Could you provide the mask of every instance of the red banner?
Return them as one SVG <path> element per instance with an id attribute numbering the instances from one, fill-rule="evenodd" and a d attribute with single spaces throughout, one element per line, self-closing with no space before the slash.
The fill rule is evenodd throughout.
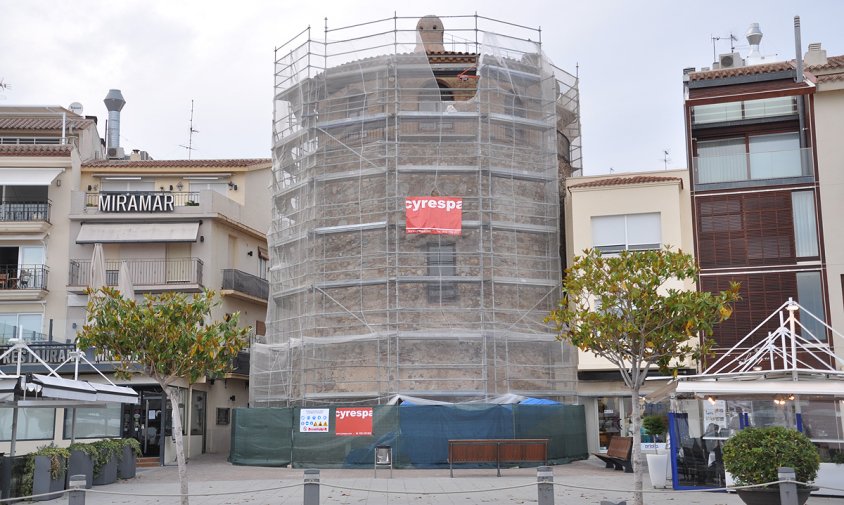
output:
<path id="1" fill-rule="evenodd" d="M 462 198 L 456 197 L 407 197 L 405 202 L 406 210 L 406 230 L 408 234 L 431 234 L 460 235 L 462 230 Z"/>
<path id="2" fill-rule="evenodd" d="M 372 422 L 373 408 L 368 408 L 359 407 L 357 408 L 336 408 L 335 413 L 335 434 L 338 436 L 353 436 L 372 435 Z"/>

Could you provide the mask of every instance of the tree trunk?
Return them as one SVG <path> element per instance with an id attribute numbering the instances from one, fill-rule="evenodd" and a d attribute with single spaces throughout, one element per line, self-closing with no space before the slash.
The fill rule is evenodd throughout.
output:
<path id="1" fill-rule="evenodd" d="M 632 423 L 633 439 L 632 455 L 634 474 L 634 505 L 643 505 L 643 495 L 642 491 L 643 483 L 643 472 L 641 448 L 641 407 L 639 395 L 639 388 L 637 387 L 632 390 L 632 412 L 631 419 Z"/>
<path id="2" fill-rule="evenodd" d="M 179 404 L 179 398 L 175 388 L 168 386 L 163 386 L 172 407 L 172 433 L 174 438 L 178 468 L 180 487 L 181 500 L 180 501 L 181 505 L 189 505 L 188 486 L 188 480 L 186 470 L 186 463 L 183 443 L 181 419 Z"/>

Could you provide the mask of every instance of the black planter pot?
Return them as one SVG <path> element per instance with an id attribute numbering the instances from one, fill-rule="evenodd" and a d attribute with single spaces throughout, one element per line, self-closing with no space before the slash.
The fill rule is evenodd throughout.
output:
<path id="1" fill-rule="evenodd" d="M 67 474 L 68 478 L 75 475 L 85 475 L 86 479 L 86 489 L 90 489 L 93 484 L 93 460 L 87 453 L 73 450 L 68 463 L 68 470 Z"/>
<path id="2" fill-rule="evenodd" d="M 124 445 L 118 467 L 118 476 L 122 479 L 127 479 L 134 478 L 136 474 L 136 459 L 135 454 L 131 447 L 125 446 Z"/>
<path id="3" fill-rule="evenodd" d="M 780 505 L 780 492 L 779 487 L 767 487 L 763 488 L 740 489 L 736 490 L 737 494 L 746 505 Z M 797 505 L 804 505 L 808 499 L 811 492 L 817 490 L 817 487 L 805 488 L 798 487 L 797 492 Z"/>
<path id="4" fill-rule="evenodd" d="M 60 473 L 54 480 L 51 475 L 51 458 L 47 456 L 35 456 L 35 466 L 33 476 L 32 494 L 37 495 L 47 493 L 52 493 L 44 496 L 33 498 L 36 501 L 52 500 L 61 496 L 65 487 L 66 461 L 62 457 L 60 463 Z"/>
<path id="5" fill-rule="evenodd" d="M 113 483 L 117 480 L 117 458 L 112 455 L 108 461 L 101 469 L 100 474 L 93 477 L 93 485 L 105 485 Z"/>

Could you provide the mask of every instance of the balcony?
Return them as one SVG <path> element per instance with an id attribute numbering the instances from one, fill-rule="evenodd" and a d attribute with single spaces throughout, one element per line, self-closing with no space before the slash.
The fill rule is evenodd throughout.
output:
<path id="1" fill-rule="evenodd" d="M 14 264 L 10 265 L 0 265 L 0 301 L 34 301 L 43 300 L 47 295 L 48 268 L 42 264 L 33 264 L 27 265 Z"/>
<path id="2" fill-rule="evenodd" d="M 795 182 L 810 182 L 813 177 L 813 157 L 811 148 L 803 148 L 778 151 L 747 153 L 719 156 L 693 157 L 693 168 L 696 186 L 712 185 L 712 189 L 739 186 L 762 186 Z"/>
<path id="3" fill-rule="evenodd" d="M 136 259 L 106 260 L 106 284 L 110 287 L 117 287 L 119 280 L 119 274 L 121 263 L 126 261 L 131 282 L 136 292 L 163 292 L 168 291 L 199 292 L 203 287 L 203 262 L 197 258 L 173 258 L 147 259 Z M 82 293 L 88 286 L 91 275 L 91 259 L 72 259 L 70 263 L 68 287 L 71 292 Z"/>
<path id="4" fill-rule="evenodd" d="M 8 201 L 0 202 L 0 233 L 46 233 L 50 227 L 50 219 L 51 203 L 48 199 L 47 201 L 25 202 Z"/>
<path id="5" fill-rule="evenodd" d="M 22 340 L 29 345 L 47 342 L 50 340 L 50 336 L 21 326 L 15 326 L 3 323 L 0 323 L 0 346 L 4 346 L 11 345 L 11 339 L 18 339 Z"/>
<path id="6" fill-rule="evenodd" d="M 257 276 L 235 269 L 222 269 L 223 277 L 221 289 L 223 295 L 236 297 L 241 299 L 266 303 L 268 298 L 268 281 Z"/>

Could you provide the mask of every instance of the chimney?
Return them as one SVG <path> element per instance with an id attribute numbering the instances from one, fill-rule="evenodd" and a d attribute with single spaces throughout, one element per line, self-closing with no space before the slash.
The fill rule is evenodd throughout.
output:
<path id="1" fill-rule="evenodd" d="M 120 112 L 126 103 L 120 90 L 116 89 L 110 89 L 104 101 L 108 111 L 108 121 L 107 146 L 110 150 L 119 148 L 120 124 Z"/>
<path id="2" fill-rule="evenodd" d="M 443 44 L 444 36 L 444 32 L 442 22 L 437 16 L 431 15 L 421 17 L 417 24 L 417 44 L 415 50 L 417 52 L 437 53 L 445 51 Z"/>
<path id="3" fill-rule="evenodd" d="M 821 48 L 821 43 L 810 43 L 804 57 L 804 62 L 806 66 L 818 66 L 827 64 L 828 62 L 826 50 Z"/>
<path id="4" fill-rule="evenodd" d="M 746 59 L 747 65 L 753 65 L 763 63 L 764 58 L 761 53 L 759 47 L 763 35 L 760 29 L 759 23 L 752 23 L 745 34 L 747 40 L 750 47 L 750 51 Z"/>

